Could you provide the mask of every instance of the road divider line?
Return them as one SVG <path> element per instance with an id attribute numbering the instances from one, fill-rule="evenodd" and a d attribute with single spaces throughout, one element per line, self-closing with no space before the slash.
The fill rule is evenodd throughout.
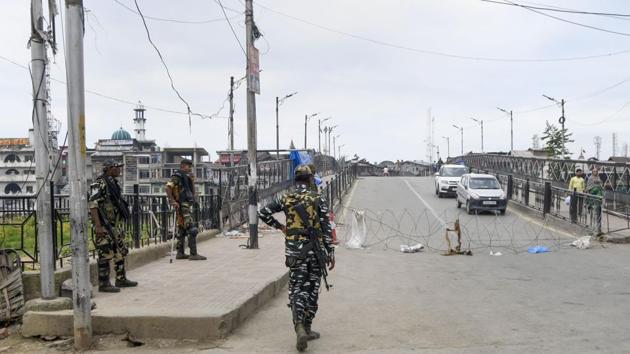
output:
<path id="1" fill-rule="evenodd" d="M 408 181 L 408 180 L 405 179 L 404 181 L 408 187 L 416 197 L 420 200 L 436 219 L 440 222 L 443 227 L 447 224 L 446 223 L 442 218 L 440 218 L 436 212 L 425 200 L 411 185 Z"/>

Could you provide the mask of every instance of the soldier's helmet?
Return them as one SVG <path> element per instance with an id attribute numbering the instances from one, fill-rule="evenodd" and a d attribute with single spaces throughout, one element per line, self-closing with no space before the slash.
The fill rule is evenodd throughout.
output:
<path id="1" fill-rule="evenodd" d="M 106 160 L 103 164 L 103 169 L 106 169 L 112 167 L 121 167 L 125 166 L 121 163 L 114 160 Z"/>
<path id="2" fill-rule="evenodd" d="M 295 178 L 297 179 L 300 177 L 312 176 L 313 174 L 310 168 L 306 165 L 299 165 L 295 170 Z"/>

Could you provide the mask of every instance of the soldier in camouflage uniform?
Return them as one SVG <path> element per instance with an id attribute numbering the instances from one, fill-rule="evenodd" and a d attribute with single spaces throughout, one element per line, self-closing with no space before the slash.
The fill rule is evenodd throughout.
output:
<path id="1" fill-rule="evenodd" d="M 99 176 L 91 186 L 91 192 L 89 200 L 89 208 L 96 234 L 94 241 L 98 257 L 97 263 L 98 267 L 99 292 L 119 292 L 121 287 L 134 287 L 139 284 L 126 278 L 125 259 L 128 253 L 124 240 L 123 223 L 129 215 L 128 206 L 122 198 L 120 187 L 116 179 L 120 174 L 120 169 L 123 165 L 111 160 L 104 163 L 103 174 Z M 116 274 L 115 287 L 110 283 L 110 264 L 113 260 Z"/>
<path id="2" fill-rule="evenodd" d="M 207 258 L 197 253 L 197 238 L 198 230 L 192 219 L 192 209 L 194 202 L 194 179 L 190 176 L 192 169 L 192 161 L 185 159 L 180 162 L 180 170 L 176 171 L 172 176 L 166 187 L 166 191 L 171 205 L 175 208 L 177 215 L 177 223 L 178 229 L 176 250 L 177 249 L 176 259 L 202 260 L 206 260 Z M 185 239 L 188 235 L 188 243 L 190 251 L 190 255 L 185 254 Z"/>
<path id="3" fill-rule="evenodd" d="M 318 297 L 321 281 L 322 271 L 319 267 L 313 248 L 309 246 L 308 234 L 305 226 L 295 209 L 295 205 L 302 204 L 310 217 L 310 223 L 319 232 L 319 242 L 323 243 L 322 249 L 326 252 L 324 258 L 331 271 L 334 267 L 335 261 L 327 203 L 317 192 L 312 189 L 313 175 L 308 166 L 301 165 L 295 170 L 295 178 L 296 186 L 295 190 L 277 198 L 259 211 L 259 216 L 263 222 L 272 227 L 282 230 L 285 235 L 285 246 L 286 266 L 290 269 L 289 292 L 289 305 L 292 311 L 297 340 L 296 346 L 299 351 L 305 350 L 307 346 L 307 341 L 319 338 L 320 334 L 310 329 L 318 308 Z M 272 214 L 283 211 L 286 217 L 286 227 L 274 218 Z"/>

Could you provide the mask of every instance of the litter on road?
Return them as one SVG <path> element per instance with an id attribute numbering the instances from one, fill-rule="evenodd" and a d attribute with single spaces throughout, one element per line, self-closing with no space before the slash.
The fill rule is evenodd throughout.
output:
<path id="1" fill-rule="evenodd" d="M 419 252 L 424 249 L 424 245 L 423 245 L 419 243 L 415 245 L 401 245 L 400 248 L 401 252 L 406 253 L 414 253 Z"/>
<path id="2" fill-rule="evenodd" d="M 541 253 L 545 253 L 550 252 L 549 248 L 545 246 L 534 246 L 528 248 L 528 253 L 535 254 Z"/>
<path id="3" fill-rule="evenodd" d="M 586 249 L 590 248 L 591 244 L 591 236 L 583 236 L 576 240 L 571 243 L 571 246 L 573 246 L 579 249 Z"/>

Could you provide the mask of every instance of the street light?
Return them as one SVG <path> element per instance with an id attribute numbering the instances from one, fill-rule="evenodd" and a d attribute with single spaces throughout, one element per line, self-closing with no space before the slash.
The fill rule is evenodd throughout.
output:
<path id="1" fill-rule="evenodd" d="M 332 117 L 326 117 L 328 118 L 320 119 L 318 121 L 318 150 L 321 155 L 321 134 L 322 130 L 321 127 L 321 123 L 326 121 L 332 119 Z"/>
<path id="2" fill-rule="evenodd" d="M 471 117 L 470 119 L 478 123 L 480 123 L 481 129 L 481 151 L 483 154 L 484 150 L 484 146 L 483 141 L 484 141 L 483 136 L 483 120 L 478 119 L 474 118 Z"/>
<path id="3" fill-rule="evenodd" d="M 290 94 L 289 94 L 280 99 L 277 95 L 276 98 L 276 151 L 277 159 L 279 159 L 279 106 L 287 99 L 297 94 L 299 92 L 295 92 Z"/>
<path id="4" fill-rule="evenodd" d="M 513 139 L 513 113 L 511 109 L 508 113 L 508 111 L 504 109 L 497 107 L 497 109 L 507 114 L 509 114 L 510 120 L 511 145 L 510 143 L 511 148 L 510 151 L 512 151 L 514 150 Z"/>
<path id="5" fill-rule="evenodd" d="M 328 133 L 327 144 L 327 148 L 326 150 L 328 154 L 330 154 L 330 150 L 331 144 L 330 146 L 331 140 L 330 142 L 331 134 L 332 130 L 337 127 L 339 126 L 337 125 L 335 125 L 331 127 L 328 127 Z"/>
<path id="6" fill-rule="evenodd" d="M 460 130 L 461 138 L 461 156 L 465 155 L 463 153 L 463 127 L 459 127 L 459 126 L 453 124 L 452 126 Z"/>
<path id="7" fill-rule="evenodd" d="M 336 147 L 336 139 L 340 137 L 342 135 L 340 134 L 339 134 L 333 137 L 333 156 L 335 160 L 336 158 L 336 150 L 337 152 Z"/>
<path id="8" fill-rule="evenodd" d="M 444 136 L 441 138 L 446 139 L 447 143 L 447 161 L 450 156 L 450 137 Z"/>
<path id="9" fill-rule="evenodd" d="M 305 121 L 304 140 L 304 148 L 306 151 L 307 147 L 307 126 L 308 120 L 318 115 L 320 112 L 309 115 L 307 113 L 305 116 Z"/>
<path id="10" fill-rule="evenodd" d="M 566 150 L 565 145 L 565 122 L 566 120 L 565 115 L 565 111 L 564 107 L 565 105 L 565 101 L 566 100 L 562 99 L 559 101 L 556 99 L 549 96 L 543 94 L 542 96 L 554 102 L 560 106 L 561 108 L 561 116 L 558 121 L 561 125 L 562 129 L 562 155 L 564 155 Z"/>

